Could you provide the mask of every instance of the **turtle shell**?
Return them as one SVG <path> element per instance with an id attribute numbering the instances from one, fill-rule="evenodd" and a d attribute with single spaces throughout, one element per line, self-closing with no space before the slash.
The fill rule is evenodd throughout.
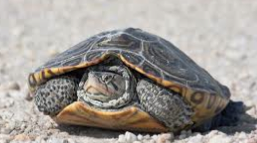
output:
<path id="1" fill-rule="evenodd" d="M 210 118 L 217 114 L 225 108 L 229 100 L 230 94 L 228 88 L 222 85 L 217 81 L 207 72 L 199 66 L 185 54 L 168 41 L 160 37 L 138 29 L 130 28 L 125 29 L 103 32 L 87 39 L 65 51 L 49 61 L 28 76 L 29 86 L 32 91 L 36 89 L 36 87 L 49 79 L 68 72 L 98 64 L 111 56 L 118 57 L 124 64 L 167 88 L 180 94 L 187 103 L 191 105 L 195 113 L 192 117 L 192 121 L 197 125 L 205 120 Z M 83 106 L 79 106 L 80 104 L 75 103 L 67 107 L 60 114 L 56 116 L 60 122 L 64 121 L 64 112 L 74 112 L 80 109 L 73 106 L 75 105 L 86 110 L 94 110 L 89 107 Z M 143 111 L 135 110 L 131 106 L 130 112 L 139 112 L 138 118 L 144 115 Z M 105 115 L 109 116 L 112 115 L 100 111 L 93 113 L 101 116 Z M 119 111 L 113 116 L 121 116 L 125 111 L 121 112 Z M 93 123 L 80 123 L 82 124 L 93 125 Z M 163 126 L 159 125 L 163 130 L 161 131 L 165 131 Z M 72 119 L 72 115 L 68 117 Z M 149 114 L 147 118 L 151 118 Z M 151 123 L 155 124 L 152 120 Z"/>

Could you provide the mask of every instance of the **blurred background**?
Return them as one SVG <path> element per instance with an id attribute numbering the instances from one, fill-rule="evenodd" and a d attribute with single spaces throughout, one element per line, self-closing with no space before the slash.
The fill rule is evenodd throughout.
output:
<path id="1" fill-rule="evenodd" d="M 199 0 L 132 0 L 128 1 L 124 0 L 75 0 L 71 1 L 57 0 L 0 0 L 0 86 L 14 82 L 18 84 L 21 89 L 26 89 L 26 82 L 28 74 L 55 55 L 78 43 L 79 42 L 103 31 L 131 27 L 139 28 L 163 37 L 178 47 L 218 80 L 229 87 L 232 93 L 232 100 L 242 100 L 248 105 L 256 105 L 257 99 L 257 62 L 256 58 L 257 52 L 257 1 L 249 0 L 217 0 L 213 1 Z M 24 101 L 20 99 L 20 104 Z"/>

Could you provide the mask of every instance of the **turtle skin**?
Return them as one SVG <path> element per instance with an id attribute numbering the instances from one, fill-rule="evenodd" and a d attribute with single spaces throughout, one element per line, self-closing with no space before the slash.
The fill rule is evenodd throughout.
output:
<path id="1" fill-rule="evenodd" d="M 110 57 L 116 57 L 124 63 L 125 65 L 143 75 L 165 88 L 180 95 L 184 102 L 189 104 L 192 108 L 194 113 L 191 117 L 194 126 L 197 126 L 218 114 L 225 108 L 229 101 L 230 95 L 229 89 L 214 79 L 209 73 L 199 66 L 184 53 L 168 41 L 158 36 L 139 29 L 129 28 L 125 29 L 109 31 L 98 34 L 74 46 L 53 58 L 30 74 L 28 78 L 30 88 L 32 93 L 36 90 L 38 86 L 44 83 L 50 79 L 74 71 L 96 65 L 104 61 Z M 56 116 L 57 120 L 67 122 L 67 120 L 74 117 L 72 114 L 81 108 L 81 103 L 75 103 L 67 107 L 59 114 Z M 99 122 L 107 118 L 110 118 L 110 114 L 105 111 L 96 111 L 85 105 L 82 107 L 87 110 L 87 114 L 90 113 L 99 115 Z M 130 119 L 140 118 L 147 113 L 140 110 L 135 107 L 132 107 L 127 110 L 139 113 L 137 117 Z M 161 131 L 168 131 L 167 127 L 162 125 L 158 125 Z M 119 113 L 112 113 L 116 116 L 123 114 L 126 111 L 119 111 Z M 90 125 L 97 126 L 90 122 L 86 125 Z M 147 119 L 152 117 L 148 114 Z M 75 118 L 72 124 L 76 122 Z M 69 117 L 64 117 L 69 114 Z"/>

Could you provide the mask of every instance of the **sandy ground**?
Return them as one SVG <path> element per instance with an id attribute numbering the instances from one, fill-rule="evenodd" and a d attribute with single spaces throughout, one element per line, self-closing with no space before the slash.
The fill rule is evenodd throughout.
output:
<path id="1" fill-rule="evenodd" d="M 184 132 L 184 135 L 177 136 L 161 141 L 182 143 L 187 142 L 217 142 L 230 143 L 234 142 L 251 143 L 257 143 L 257 125 L 256 121 L 257 115 L 256 107 L 257 99 L 257 62 L 256 58 L 257 52 L 257 17 L 257 1 L 227 0 L 208 1 L 204 0 L 164 0 L 160 1 L 132 0 L 128 1 L 116 0 L 76 0 L 72 1 L 54 0 L 0 0 L 0 143 L 25 141 L 30 142 L 80 142 L 97 143 L 122 141 L 125 132 L 119 132 L 86 127 L 64 126 L 58 126 L 48 117 L 38 112 L 33 103 L 25 99 L 28 92 L 26 83 L 28 74 L 56 54 L 89 37 L 102 31 L 130 27 L 137 27 L 164 37 L 176 45 L 210 73 L 218 80 L 230 88 L 233 100 L 242 101 L 247 105 L 247 114 L 241 117 L 238 125 L 234 127 L 222 127 L 217 130 L 203 133 L 196 133 Z M 153 142 L 157 135 L 151 135 L 152 140 L 147 140 Z M 138 137 L 140 133 L 133 133 Z M 147 133 L 142 136 L 147 138 Z"/>

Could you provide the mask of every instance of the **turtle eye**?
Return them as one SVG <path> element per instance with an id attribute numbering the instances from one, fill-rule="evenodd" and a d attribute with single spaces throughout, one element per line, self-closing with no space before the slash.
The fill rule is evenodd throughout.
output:
<path id="1" fill-rule="evenodd" d="M 115 77 L 112 75 L 108 75 L 104 74 L 103 76 L 102 74 L 102 81 L 106 82 L 104 83 L 108 83 Z"/>

